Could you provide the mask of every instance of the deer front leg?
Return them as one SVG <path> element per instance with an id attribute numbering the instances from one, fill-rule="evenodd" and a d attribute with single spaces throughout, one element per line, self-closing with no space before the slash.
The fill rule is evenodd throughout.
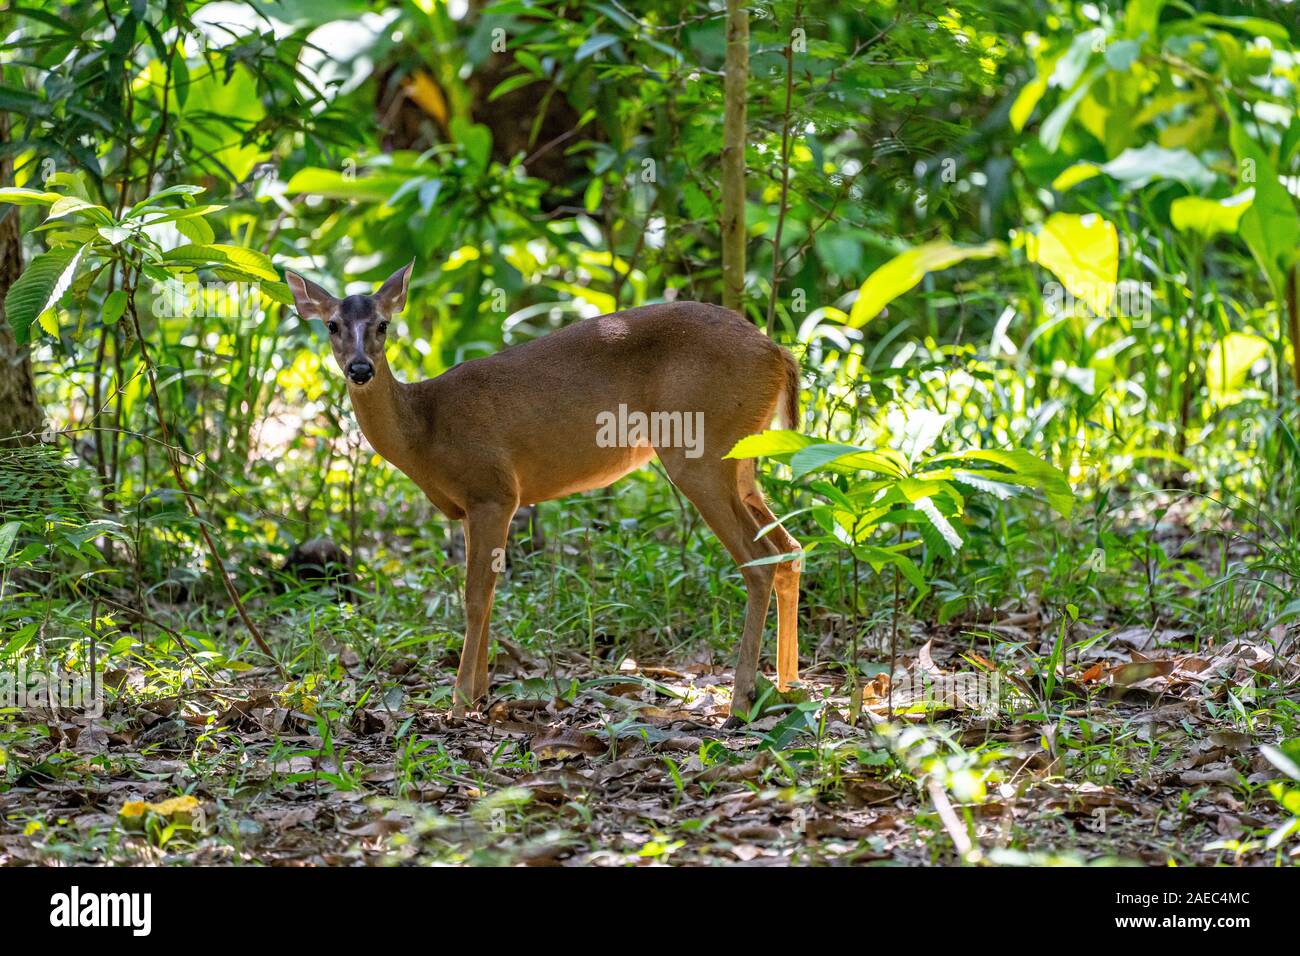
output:
<path id="1" fill-rule="evenodd" d="M 498 568 L 503 567 L 504 550 L 507 544 L 510 521 L 517 507 L 516 503 L 491 502 L 477 504 L 467 509 L 464 524 L 466 544 L 466 579 L 464 603 L 466 618 L 465 637 L 454 691 L 453 714 L 460 715 L 483 699 L 488 693 L 488 644 L 490 617 Z"/>

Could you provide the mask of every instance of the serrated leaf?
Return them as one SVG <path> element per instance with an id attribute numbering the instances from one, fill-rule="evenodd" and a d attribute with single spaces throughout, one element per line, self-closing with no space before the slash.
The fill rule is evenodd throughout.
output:
<path id="1" fill-rule="evenodd" d="M 940 513 L 929 496 L 922 496 L 913 501 L 917 508 L 938 532 L 953 551 L 960 550 L 963 545 L 963 540 L 945 516 Z"/>
<path id="2" fill-rule="evenodd" d="M 215 240 L 215 234 L 211 225 L 203 218 L 179 219 L 174 223 L 179 233 L 195 245 L 209 245 Z"/>
<path id="3" fill-rule="evenodd" d="M 163 260 L 175 264 L 229 266 L 246 273 L 251 277 L 274 282 L 280 278 L 269 257 L 255 250 L 244 247 L 220 244 L 188 244 L 163 253 Z"/>
<path id="4" fill-rule="evenodd" d="M 62 247 L 50 250 L 34 258 L 27 268 L 11 286 L 5 300 L 5 313 L 20 345 L 28 341 L 30 326 L 43 313 L 57 303 L 71 283 L 80 260 L 88 245 L 76 247 Z"/>
<path id="5" fill-rule="evenodd" d="M 1042 491 L 1050 507 L 1063 517 L 1070 517 L 1074 503 L 1073 492 L 1064 474 L 1058 469 L 1023 449 L 969 449 L 938 455 L 929 460 L 929 464 L 952 462 L 982 461 L 999 466 L 1006 471 L 981 470 L 969 467 L 963 470 L 963 476 L 957 479 L 970 483 L 968 476 L 1009 484 L 1020 485 Z M 918 477 L 938 477 L 939 472 L 928 471 Z"/>

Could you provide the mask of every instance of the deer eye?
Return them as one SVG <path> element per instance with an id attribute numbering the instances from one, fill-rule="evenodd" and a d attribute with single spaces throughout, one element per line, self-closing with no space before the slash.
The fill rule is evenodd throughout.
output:
<path id="1" fill-rule="evenodd" d="M 387 333 L 389 323 L 386 321 L 381 321 L 378 326 L 378 331 L 381 336 Z"/>
<path id="2" fill-rule="evenodd" d="M 337 335 L 339 331 L 339 327 L 337 321 L 330 321 L 327 326 L 328 330 L 331 335 Z"/>

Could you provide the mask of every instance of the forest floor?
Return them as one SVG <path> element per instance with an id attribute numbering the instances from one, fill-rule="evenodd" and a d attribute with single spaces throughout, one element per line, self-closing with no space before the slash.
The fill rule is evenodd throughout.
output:
<path id="1" fill-rule="evenodd" d="M 417 863 L 532 864 L 949 864 L 954 862 L 1267 865 L 1297 861 L 1295 838 L 1268 847 L 1268 835 L 1289 818 L 1267 788 L 1279 775 L 1261 751 L 1295 715 L 1298 665 L 1265 643 L 1239 640 L 1199 653 L 1178 632 L 1140 629 L 1108 634 L 1063 662 L 1053 686 L 1003 666 L 1000 684 L 985 680 L 990 665 L 968 627 L 951 626 L 905 643 L 892 699 L 884 673 L 865 682 L 860 702 L 843 693 L 844 678 L 825 664 L 808 668 L 803 688 L 785 696 L 767 688 L 761 716 L 740 730 L 724 730 L 731 674 L 705 659 L 656 666 L 625 659 L 615 668 L 570 652 L 542 660 L 505 642 L 497 657 L 493 699 L 483 712 L 454 720 L 440 704 L 452 660 L 432 680 L 414 657 L 393 658 L 380 675 L 348 647 L 336 648 L 339 669 L 328 689 L 304 679 L 287 685 L 269 668 L 215 674 L 211 689 L 150 697 L 142 670 L 109 671 L 110 707 L 100 719 L 29 713 L 5 735 L 7 787 L 0 795 L 0 864 L 102 863 L 344 865 Z M 1056 629 L 1029 611 L 980 624 L 979 631 L 1050 655 Z"/>

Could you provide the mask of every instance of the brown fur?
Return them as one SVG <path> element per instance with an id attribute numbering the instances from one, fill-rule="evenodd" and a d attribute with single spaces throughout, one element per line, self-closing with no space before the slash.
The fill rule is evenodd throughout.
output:
<path id="1" fill-rule="evenodd" d="M 798 425 L 799 370 L 795 358 L 735 313 L 712 305 L 690 302 L 645 306 L 582 321 L 536 340 L 458 365 L 434 379 L 404 385 L 393 377 L 384 353 L 381 325 L 404 306 L 409 267 L 390 278 L 374 297 L 335 298 L 290 272 L 288 279 L 301 313 L 334 326 L 331 342 L 341 369 L 363 360 L 373 363 L 373 379 L 347 384 L 359 425 L 376 451 L 410 477 L 444 514 L 465 521 L 467 630 L 456 686 L 458 707 L 477 703 L 488 691 L 487 632 L 497 568 L 493 553 L 504 546 L 517 507 L 608 485 L 658 455 L 672 481 L 690 499 L 739 564 L 800 549 L 780 525 L 759 538 L 760 529 L 774 522 L 755 481 L 754 462 L 723 458 L 739 439 L 767 428 L 778 411 L 787 426 Z M 749 596 L 736 676 L 733 709 L 750 706 L 764 621 L 773 588 L 778 597 L 778 683 L 784 687 L 797 678 L 796 616 L 799 562 L 795 560 L 741 568 Z M 601 447 L 597 442 L 599 415 L 615 412 L 622 403 L 629 412 L 703 413 L 702 454 L 693 458 L 684 447 Z"/>

